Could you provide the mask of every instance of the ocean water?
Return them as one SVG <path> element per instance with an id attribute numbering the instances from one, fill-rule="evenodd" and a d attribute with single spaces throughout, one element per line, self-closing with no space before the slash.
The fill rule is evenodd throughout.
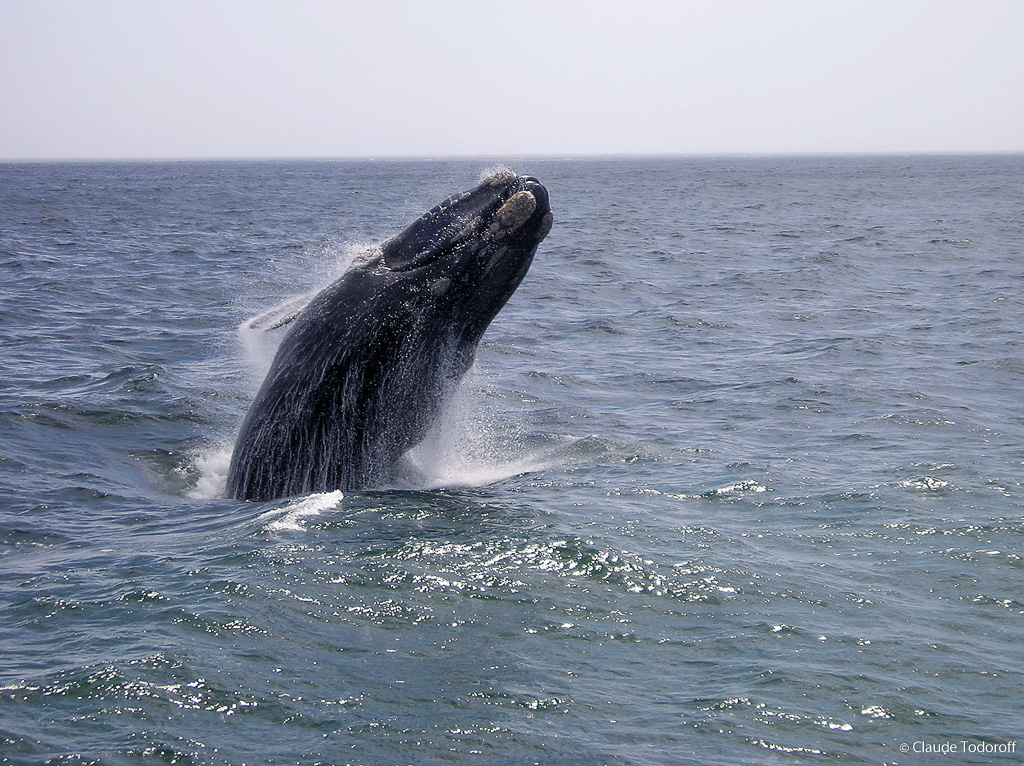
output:
<path id="1" fill-rule="evenodd" d="M 1024 758 L 1024 237 L 1024 157 L 914 157 L 522 160 L 510 164 L 548 186 L 556 223 L 520 289 L 487 332 L 474 367 L 436 431 L 414 452 L 418 486 L 245 504 L 221 497 L 231 443 L 271 352 L 238 328 L 248 318 L 332 280 L 360 248 L 390 235 L 446 195 L 472 186 L 494 164 L 484 161 L 0 165 L 0 764 L 635 764 L 1020 763 Z"/>

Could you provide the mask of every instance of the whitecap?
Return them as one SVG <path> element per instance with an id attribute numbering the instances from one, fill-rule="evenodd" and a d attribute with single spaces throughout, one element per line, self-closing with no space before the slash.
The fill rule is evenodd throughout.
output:
<path id="1" fill-rule="evenodd" d="M 291 501 L 282 508 L 275 509 L 267 512 L 258 517 L 257 521 L 264 530 L 277 532 L 284 531 L 305 531 L 308 520 L 338 507 L 344 496 L 340 490 L 331 491 L 313 494 Z"/>

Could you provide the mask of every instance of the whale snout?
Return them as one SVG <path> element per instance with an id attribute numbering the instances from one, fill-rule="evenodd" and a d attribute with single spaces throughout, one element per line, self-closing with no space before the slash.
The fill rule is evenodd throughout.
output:
<path id="1" fill-rule="evenodd" d="M 536 243 L 543 239 L 551 228 L 551 217 L 549 197 L 546 188 L 534 177 L 503 173 L 486 180 L 483 185 L 504 187 L 500 193 L 500 199 L 504 200 L 494 213 L 489 226 L 489 234 L 501 237 L 521 233 L 527 236 L 532 232 Z M 533 224 L 532 228 L 526 225 Z"/>
<path id="2" fill-rule="evenodd" d="M 550 204 L 547 189 L 541 184 L 539 180 L 531 176 L 521 176 L 520 181 L 523 185 L 525 191 L 529 192 L 537 201 L 537 207 L 543 214 L 550 211 Z"/>
<path id="3" fill-rule="evenodd" d="M 533 215 L 537 207 L 536 197 L 529 191 L 519 191 L 510 197 L 498 210 L 495 215 L 495 221 L 491 228 L 518 229 Z"/>
<path id="4" fill-rule="evenodd" d="M 448 199 L 422 216 L 405 230 L 383 244 L 381 254 L 383 264 L 394 272 L 406 272 L 462 254 L 475 253 L 489 258 L 493 248 L 513 246 L 520 250 L 534 248 L 550 231 L 552 221 L 548 193 L 539 180 L 531 176 L 520 176 L 509 170 L 502 170 L 485 179 L 474 189 Z"/>
<path id="5" fill-rule="evenodd" d="M 551 211 L 548 190 L 535 178 L 526 175 L 523 179 L 526 192 L 532 195 L 535 201 L 535 208 L 532 216 L 538 220 L 538 227 L 535 238 L 538 243 L 544 239 L 550 231 L 553 223 L 553 215 Z"/>
<path id="6" fill-rule="evenodd" d="M 477 191 L 493 190 L 506 204 L 524 192 L 532 196 L 536 203 L 535 210 L 539 210 L 541 216 L 550 211 L 550 204 L 547 190 L 536 177 L 527 175 L 521 176 L 510 170 L 502 170 L 481 181 Z"/>

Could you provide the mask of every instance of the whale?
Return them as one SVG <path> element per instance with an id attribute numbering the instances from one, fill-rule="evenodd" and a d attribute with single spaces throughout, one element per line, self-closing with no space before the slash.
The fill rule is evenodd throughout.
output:
<path id="1" fill-rule="evenodd" d="M 460 380 L 471 367 L 484 332 L 521 283 L 553 221 L 548 192 L 537 178 L 502 170 L 482 180 L 476 187 L 445 199 L 393 237 L 366 251 L 335 281 L 310 298 L 303 298 L 265 315 L 253 327 L 284 333 L 265 379 L 244 416 L 233 448 L 226 484 L 226 495 L 239 500 L 269 500 L 332 490 L 382 489 L 397 486 L 403 455 L 420 442 L 437 421 Z"/>

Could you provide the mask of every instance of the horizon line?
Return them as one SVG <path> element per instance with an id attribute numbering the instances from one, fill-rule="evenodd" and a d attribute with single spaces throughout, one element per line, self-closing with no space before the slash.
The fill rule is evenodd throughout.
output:
<path id="1" fill-rule="evenodd" d="M 934 150 L 814 151 L 716 152 L 649 152 L 570 153 L 454 154 L 421 154 L 309 155 L 219 156 L 57 157 L 0 158 L 0 164 L 9 165 L 19 164 L 158 163 L 204 162 L 209 163 L 256 162 L 410 162 L 524 160 L 568 161 L 575 160 L 715 159 L 799 158 L 888 157 L 942 157 L 1023 156 L 1024 150 Z"/>

